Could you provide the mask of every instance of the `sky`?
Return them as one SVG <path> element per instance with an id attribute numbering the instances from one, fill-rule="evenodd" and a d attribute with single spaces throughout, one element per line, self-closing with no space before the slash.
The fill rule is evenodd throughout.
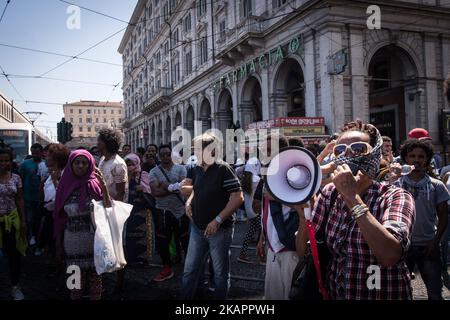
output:
<path id="1" fill-rule="evenodd" d="M 73 11 L 67 12 L 70 5 L 59 0 L 11 0 L 0 23 L 0 64 L 18 92 L 12 88 L 4 76 L 0 74 L 0 91 L 21 111 L 38 111 L 43 113 L 36 122 L 36 126 L 56 139 L 56 124 L 63 116 L 62 104 L 81 100 L 122 101 L 122 67 L 118 66 L 91 62 L 77 59 L 71 61 L 45 75 L 47 77 L 100 83 L 108 85 L 85 84 L 44 79 L 17 78 L 11 75 L 39 76 L 62 63 L 70 58 L 26 51 L 3 46 L 11 45 L 75 56 L 122 29 L 124 30 L 80 56 L 82 58 L 92 59 L 122 65 L 122 59 L 117 50 L 125 30 L 126 23 L 114 20 L 80 8 L 79 20 L 75 16 Z M 68 2 L 100 12 L 122 20 L 129 21 L 138 0 L 66 0 Z M 0 17 L 4 10 L 8 0 L 0 0 Z M 26 103 L 25 101 L 55 102 L 60 105 L 47 104 Z M 79 29 L 75 23 L 79 21 Z"/>

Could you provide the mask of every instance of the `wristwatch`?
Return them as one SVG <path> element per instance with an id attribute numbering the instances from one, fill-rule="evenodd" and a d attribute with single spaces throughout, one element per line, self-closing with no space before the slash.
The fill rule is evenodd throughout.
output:
<path id="1" fill-rule="evenodd" d="M 215 218 L 215 221 L 219 223 L 220 224 L 222 224 L 223 220 L 220 216 L 221 215 L 217 215 Z"/>

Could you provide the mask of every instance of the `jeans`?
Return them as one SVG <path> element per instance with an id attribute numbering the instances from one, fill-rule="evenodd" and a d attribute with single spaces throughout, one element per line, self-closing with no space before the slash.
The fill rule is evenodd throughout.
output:
<path id="1" fill-rule="evenodd" d="M 422 278 L 424 282 L 427 289 L 428 299 L 431 300 L 442 300 L 442 290 L 441 267 L 440 255 L 439 254 L 435 257 L 425 257 L 427 247 L 422 245 L 412 245 L 408 251 L 408 255 L 406 261 L 410 272 L 413 272 L 415 265 L 417 265 Z"/>
<path id="2" fill-rule="evenodd" d="M 21 255 L 16 248 L 16 240 L 15 235 L 17 231 L 13 227 L 9 233 L 6 232 L 4 222 L 0 226 L 2 230 L 3 240 L 3 246 L 2 250 L 7 257 L 8 261 L 10 276 L 11 286 L 17 286 L 19 283 L 21 272 Z"/>
<path id="3" fill-rule="evenodd" d="M 183 300 L 192 300 L 199 285 L 199 281 L 203 280 L 204 266 L 209 253 L 212 262 L 214 273 L 215 295 L 215 299 L 221 300 L 226 299 L 228 291 L 228 287 L 230 263 L 230 247 L 233 235 L 233 227 L 226 228 L 220 227 L 216 234 L 209 236 L 204 236 L 204 230 L 200 230 L 195 224 L 191 222 L 191 232 L 189 241 L 189 245 L 184 268 L 180 298 Z"/>
<path id="4" fill-rule="evenodd" d="M 189 220 L 186 215 L 184 215 L 178 219 L 169 211 L 161 210 L 157 208 L 154 214 L 156 222 L 155 228 L 156 230 L 156 237 L 158 240 L 158 250 L 162 260 L 164 266 L 172 266 L 169 248 L 171 239 L 173 234 L 175 235 L 175 239 L 177 242 L 181 242 L 182 247 L 186 254 L 188 246 L 189 236 L 188 230 Z"/>

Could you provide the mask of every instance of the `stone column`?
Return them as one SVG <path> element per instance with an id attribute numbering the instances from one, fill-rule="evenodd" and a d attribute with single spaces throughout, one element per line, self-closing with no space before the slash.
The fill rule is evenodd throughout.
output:
<path id="1" fill-rule="evenodd" d="M 266 69 L 261 70 L 261 83 L 262 105 L 262 118 L 265 119 L 269 119 L 270 117 L 270 110 L 269 97 L 272 92 L 271 88 L 269 88 L 269 68 L 264 68 Z"/>
<path id="2" fill-rule="evenodd" d="M 305 64 L 304 76 L 305 88 L 305 112 L 307 117 L 313 117 L 317 115 L 316 102 L 316 90 L 315 77 L 314 40 L 315 37 L 313 32 L 310 31 L 305 34 L 304 40 L 305 52 L 304 58 Z"/>
<path id="3" fill-rule="evenodd" d="M 437 96 L 442 93 L 437 91 L 437 80 L 427 80 L 431 78 L 437 79 L 436 58 L 436 44 L 438 40 L 437 36 L 433 34 L 424 34 L 424 40 L 425 74 L 426 79 L 425 82 L 425 103 L 422 107 L 424 116 L 423 119 L 427 121 L 425 124 L 430 134 L 434 141 L 439 141 L 439 113 Z"/>
<path id="4" fill-rule="evenodd" d="M 363 121 L 369 121 L 369 112 L 368 95 L 365 89 L 365 79 L 366 71 L 364 67 L 364 53 L 362 44 L 363 42 L 363 31 L 359 26 L 355 27 L 352 26 L 350 30 L 350 47 L 348 56 L 351 66 L 350 72 L 351 76 L 352 107 L 352 119 L 360 119 Z"/>
<path id="5" fill-rule="evenodd" d="M 327 66 L 328 62 L 328 57 L 342 48 L 341 29 L 337 26 L 331 26 L 327 25 L 324 29 L 320 30 L 321 34 L 319 37 L 320 49 L 320 76 L 321 86 L 320 90 L 321 98 L 321 105 L 322 115 L 325 119 L 325 123 L 329 132 L 334 132 L 345 123 L 344 103 L 343 80 L 343 75 L 332 75 L 328 74 Z"/>

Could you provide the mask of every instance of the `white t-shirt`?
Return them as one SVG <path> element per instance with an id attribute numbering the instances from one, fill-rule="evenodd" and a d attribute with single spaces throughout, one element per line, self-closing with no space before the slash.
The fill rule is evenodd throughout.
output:
<path id="1" fill-rule="evenodd" d="M 252 186 L 252 193 L 251 195 L 245 192 L 243 193 L 244 197 L 244 199 L 245 211 L 248 218 L 251 219 L 256 217 L 256 215 L 252 207 L 253 203 L 254 195 L 259 182 L 261 178 L 257 175 L 253 175 Z"/>
<path id="2" fill-rule="evenodd" d="M 50 176 L 49 171 L 46 165 L 46 163 L 45 161 L 41 161 L 38 166 L 38 176 L 40 177 L 41 181 L 42 182 L 46 181 L 49 176 Z"/>
<path id="3" fill-rule="evenodd" d="M 106 161 L 104 157 L 100 158 L 99 169 L 103 175 L 105 180 L 106 186 L 111 197 L 115 200 L 117 195 L 116 184 L 125 182 L 125 194 L 123 199 L 116 199 L 118 200 L 124 202 L 128 201 L 129 188 L 128 187 L 128 171 L 127 166 L 125 162 L 119 155 L 116 154 Z"/>
<path id="4" fill-rule="evenodd" d="M 277 253 L 283 250 L 285 247 L 281 242 L 279 239 L 276 228 L 275 229 L 270 211 L 270 204 L 267 211 L 267 228 L 266 232 L 267 236 L 267 240 L 269 244 L 269 249 L 271 248 L 274 253 Z M 283 205 L 282 206 L 283 217 L 285 221 L 288 219 L 291 208 L 287 206 Z M 263 227 L 264 229 L 264 216 L 262 220 Z M 264 213 L 264 208 L 263 211 Z"/>

